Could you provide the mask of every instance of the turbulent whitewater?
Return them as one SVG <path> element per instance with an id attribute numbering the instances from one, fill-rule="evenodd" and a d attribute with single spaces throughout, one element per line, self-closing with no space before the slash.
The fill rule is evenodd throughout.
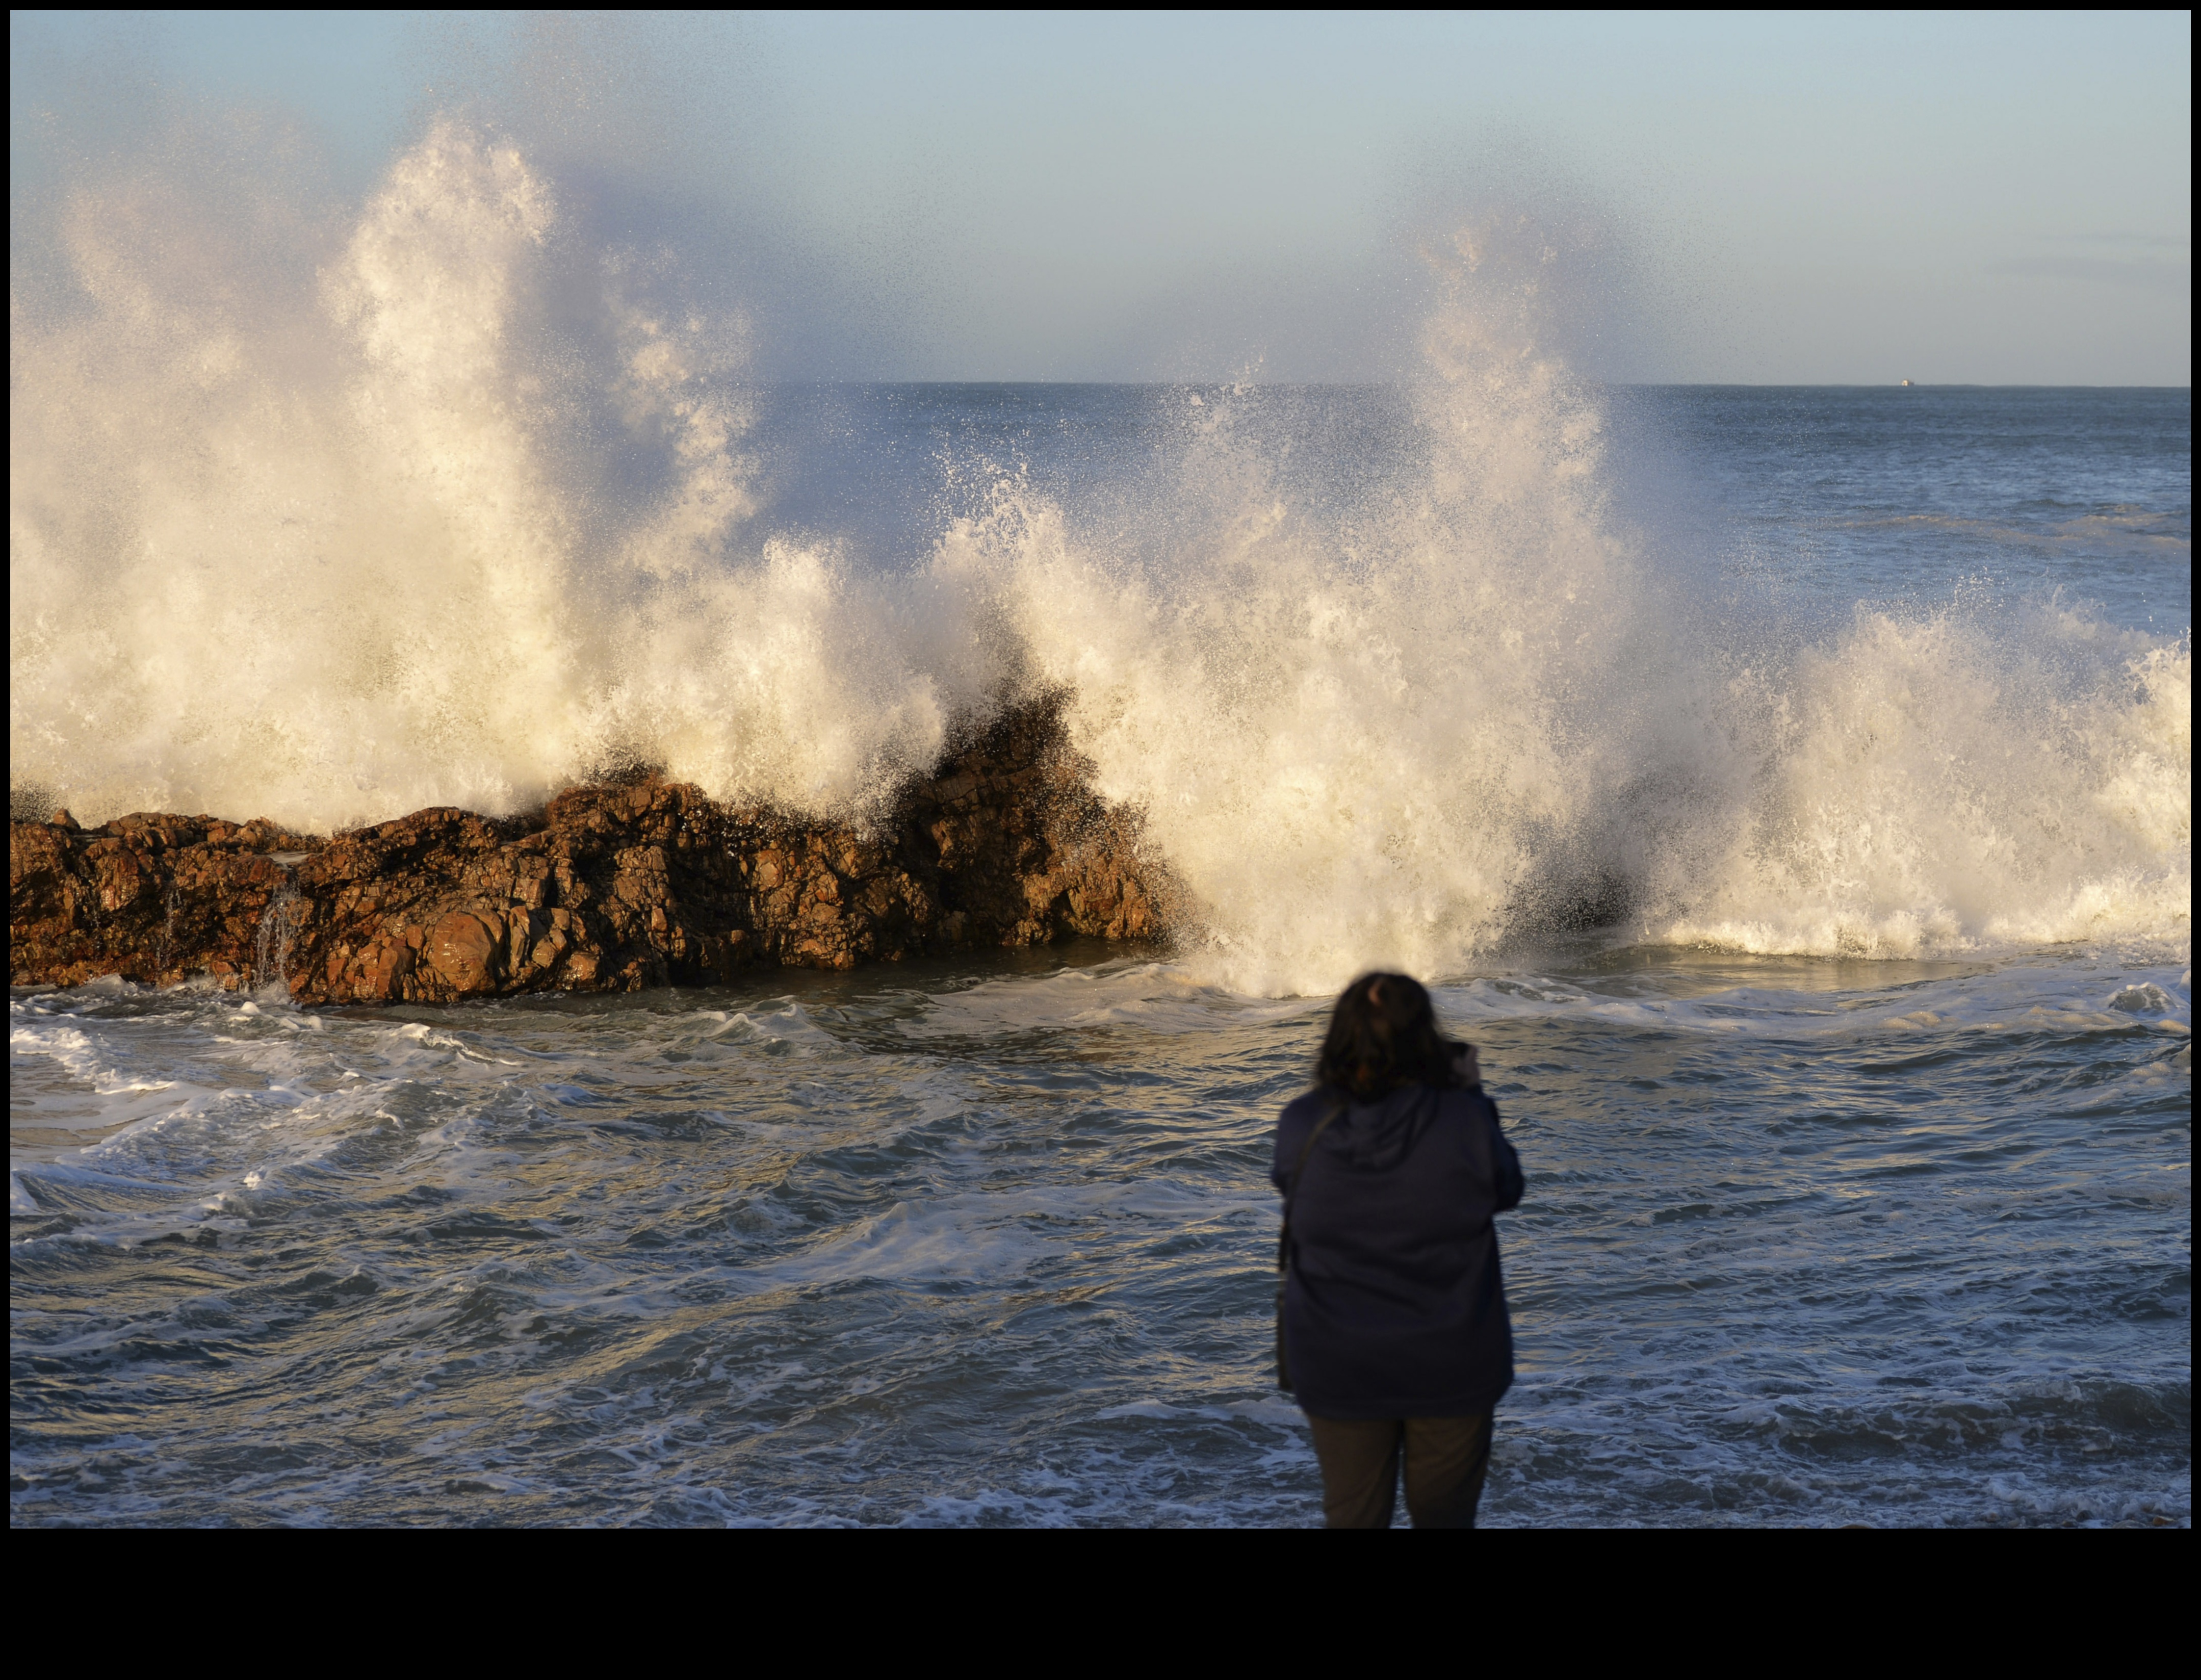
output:
<path id="1" fill-rule="evenodd" d="M 202 812 L 324 833 L 438 804 L 510 815 L 604 769 L 645 762 L 721 798 L 860 816 L 936 761 L 957 723 L 1056 685 L 1104 796 L 1136 807 L 1201 907 L 1189 936 L 1216 976 L 1261 991 L 1323 987 L 1376 957 L 1439 971 L 1570 925 L 1617 924 L 1640 939 L 1758 951 L 1943 955 L 2089 938 L 2175 946 L 2189 937 L 2190 644 L 2050 600 L 1991 614 L 1954 599 L 1870 606 L 1802 634 L 1725 589 L 1711 557 L 1630 517 L 1605 397 L 1555 353 L 1542 272 L 1564 258 L 1535 227 L 1493 223 L 1445 246 L 1422 378 L 1354 484 L 1318 492 L 1256 393 L 1181 391 L 1166 449 L 1114 483 L 1051 484 L 982 450 L 942 467 L 964 489 L 923 535 L 888 544 L 776 520 L 740 320 L 702 312 L 667 253 L 593 246 L 549 181 L 511 144 L 447 120 L 405 156 L 351 219 L 218 214 L 156 172 L 83 186 L 61 216 L 62 297 L 18 297 L 11 328 L 11 781 L 91 824 L 132 809 Z"/>

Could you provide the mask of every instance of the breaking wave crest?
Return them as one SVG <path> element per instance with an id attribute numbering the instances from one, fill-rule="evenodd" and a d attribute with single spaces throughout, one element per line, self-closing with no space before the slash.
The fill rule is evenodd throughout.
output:
<path id="1" fill-rule="evenodd" d="M 724 792 L 828 808 L 859 802 L 883 773 L 936 755 L 950 714 L 982 699 L 987 673 L 951 622 L 880 585 L 858 583 L 835 551 L 775 540 L 729 564 L 755 510 L 739 383 L 744 326 L 697 312 L 661 256 L 584 248 L 562 224 L 557 196 L 514 148 L 446 121 L 403 158 L 320 261 L 267 273 L 230 219 L 172 202 L 153 178 L 78 194 L 62 230 L 80 306 L 41 320 L 19 306 L 11 329 L 15 427 L 11 517 L 12 773 L 101 814 L 141 808 L 273 812 L 321 830 L 438 803 L 509 811 L 622 756 L 651 756 Z"/>
<path id="2" fill-rule="evenodd" d="M 449 120 L 434 126 L 349 219 L 237 209 L 235 196 L 151 173 L 80 188 L 59 220 L 66 301 L 16 296 L 11 314 L 11 773 L 95 820 L 134 808 L 198 809 L 325 831 L 437 803 L 510 812 L 609 766 L 647 761 L 721 796 L 860 817 L 971 720 L 1022 692 L 1058 688 L 1101 792 L 1144 808 L 1151 837 L 1203 908 L 1187 958 L 1241 990 L 1317 990 L 1373 960 L 1454 972 L 1505 943 L 1594 925 L 1646 940 L 1772 951 L 1914 955 L 2079 939 L 2184 947 L 2190 932 L 2190 648 L 2061 613 L 1860 612 L 1834 635 L 1784 641 L 1729 614 L 1626 515 L 1598 391 L 1570 368 L 1547 310 L 1564 244 L 1522 217 L 1472 228 L 1447 248 L 1413 401 L 1416 446 L 1349 517 L 1315 495 L 1230 402 L 1188 394 L 1177 456 L 1100 517 L 1011 473 L 913 566 L 774 528 L 754 461 L 743 322 L 699 308 L 665 253 L 591 246 L 557 189 L 508 141 Z"/>

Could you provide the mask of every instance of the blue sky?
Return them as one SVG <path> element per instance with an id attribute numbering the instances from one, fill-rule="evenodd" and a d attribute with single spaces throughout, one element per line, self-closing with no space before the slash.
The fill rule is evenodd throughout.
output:
<path id="1" fill-rule="evenodd" d="M 1379 372 L 1413 244 L 1493 197 L 1592 217 L 1622 253 L 1602 371 L 1614 377 L 1776 382 L 2188 383 L 2190 379 L 2190 18 L 2186 14 L 1818 16 L 750 15 L 594 26 L 397 15 L 15 14 L 10 21 L 15 184 L 62 164 L 39 151 L 39 115 L 138 78 L 174 99 L 286 111 L 324 138 L 344 189 L 359 191 L 434 109 L 488 90 L 561 129 L 572 162 L 674 178 L 691 206 L 724 200 L 717 233 L 798 250 L 815 281 L 780 290 L 837 300 L 785 330 L 785 372 L 931 378 L 1350 377 Z M 864 332 L 824 326 L 822 310 L 865 320 Z"/>

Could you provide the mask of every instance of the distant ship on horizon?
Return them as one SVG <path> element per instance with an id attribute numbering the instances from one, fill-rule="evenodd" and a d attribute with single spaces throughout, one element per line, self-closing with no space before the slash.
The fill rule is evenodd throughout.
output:
<path id="1" fill-rule="evenodd" d="M 1900 388 L 1913 388 L 1916 382 L 1907 377 L 1899 381 Z"/>

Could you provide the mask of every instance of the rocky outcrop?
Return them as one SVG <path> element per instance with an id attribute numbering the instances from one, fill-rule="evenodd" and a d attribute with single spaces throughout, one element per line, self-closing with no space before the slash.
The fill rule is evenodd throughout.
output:
<path id="1" fill-rule="evenodd" d="M 283 979 L 299 1002 L 435 1001 L 550 990 L 622 990 L 719 981 L 754 963 L 840 970 L 927 953 L 1042 943 L 1071 936 L 1149 941 L 1163 935 L 1175 897 L 1164 873 L 1142 853 L 1136 816 L 1094 796 L 1051 702 L 1013 709 L 926 777 L 905 784 L 882 821 L 860 827 L 719 805 L 692 786 L 651 778 L 566 790 L 532 818 L 499 819 L 442 808 L 326 839 L 202 817 L 138 814 L 87 831 L 61 811 L 43 822 L 11 822 L 10 982 L 74 984 L 104 975 L 160 984 L 204 976 L 232 989 Z"/>

